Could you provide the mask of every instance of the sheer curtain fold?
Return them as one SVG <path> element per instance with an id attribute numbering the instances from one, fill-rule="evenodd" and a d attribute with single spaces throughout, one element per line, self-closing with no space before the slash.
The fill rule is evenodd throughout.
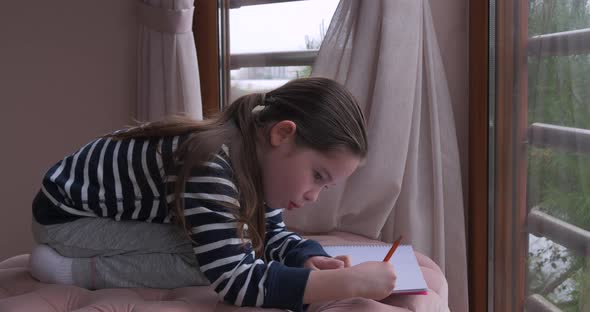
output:
<path id="1" fill-rule="evenodd" d="M 192 22 L 194 6 L 194 0 L 140 0 L 137 7 L 138 17 L 140 25 L 138 43 L 138 90 L 136 110 L 136 118 L 141 121 L 153 121 L 169 115 L 182 113 L 196 119 L 202 119 L 202 108 L 199 75 L 196 50 L 192 29 Z"/>
<path id="2" fill-rule="evenodd" d="M 345 184 L 326 191 L 310 209 L 286 214 L 286 219 L 290 226 L 306 232 L 346 231 L 391 242 L 401 234 L 418 250 L 431 257 L 444 271 L 449 283 L 449 303 L 452 311 L 468 311 L 466 249 L 461 172 L 455 125 L 449 92 L 431 15 L 428 0 L 386 0 L 372 1 L 342 0 L 337 8 L 313 68 L 312 75 L 333 78 L 346 85 L 357 98 L 367 117 L 370 149 L 365 166 L 358 169 Z"/>

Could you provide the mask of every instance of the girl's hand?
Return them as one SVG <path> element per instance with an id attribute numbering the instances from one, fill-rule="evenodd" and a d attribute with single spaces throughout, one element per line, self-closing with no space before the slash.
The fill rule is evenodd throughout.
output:
<path id="1" fill-rule="evenodd" d="M 396 276 L 393 265 L 390 262 L 376 261 L 366 262 L 354 266 L 350 268 L 351 274 L 351 278 L 349 282 L 355 287 L 354 293 L 358 296 L 366 298 L 380 300 L 390 295 L 395 286 Z"/>
<path id="2" fill-rule="evenodd" d="M 343 256 L 339 256 L 332 258 L 331 257 L 317 256 L 311 257 L 306 260 L 304 264 L 304 268 L 309 268 L 313 270 L 326 270 L 335 269 L 346 268 L 351 266 L 350 257 L 345 255 Z"/>

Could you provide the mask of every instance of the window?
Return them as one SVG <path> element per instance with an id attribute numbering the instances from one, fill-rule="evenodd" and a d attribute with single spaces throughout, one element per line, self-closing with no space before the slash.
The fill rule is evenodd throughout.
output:
<path id="1" fill-rule="evenodd" d="M 498 0 L 491 2 L 493 41 L 490 60 L 492 65 L 490 84 L 492 122 L 490 130 L 491 192 L 492 199 L 490 225 L 492 241 L 492 292 L 490 298 L 494 311 L 590 311 L 590 87 L 590 3 L 586 0 L 531 0 L 527 1 Z"/>
<path id="2" fill-rule="evenodd" d="M 217 113 L 229 102 L 244 92 L 261 91 L 277 87 L 292 78 L 309 76 L 318 48 L 340 0 L 218 0 L 216 1 L 196 1 L 193 29 L 195 38 L 199 63 L 200 83 L 204 117 L 210 117 Z M 233 85 L 235 92 L 230 92 Z"/>
<path id="3" fill-rule="evenodd" d="M 230 2 L 229 19 L 229 46 L 230 56 L 229 63 L 231 70 L 229 76 L 230 83 L 229 98 L 230 102 L 242 95 L 247 93 L 268 91 L 277 87 L 292 79 L 309 76 L 311 72 L 311 67 L 339 0 L 276 1 L 257 1 L 239 0 Z"/>

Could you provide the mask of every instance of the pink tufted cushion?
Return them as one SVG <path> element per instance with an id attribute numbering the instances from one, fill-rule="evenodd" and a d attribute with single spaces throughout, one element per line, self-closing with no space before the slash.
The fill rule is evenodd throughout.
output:
<path id="1" fill-rule="evenodd" d="M 228 311 L 280 311 L 275 309 L 265 309 L 238 307 L 220 303 L 215 292 L 207 287 L 192 287 L 169 290 L 140 288 L 110 289 L 91 291 L 79 287 L 62 285 L 44 284 L 31 277 L 28 267 L 28 255 L 20 255 L 0 262 L 0 311 L 6 312 L 15 311 L 55 312 L 68 311 L 122 312 L 127 311 L 165 311 L 170 312 L 193 311 Z M 419 254 L 418 259 L 430 290 L 427 296 L 391 296 L 380 302 L 357 298 L 312 305 L 309 311 L 390 311 L 394 312 L 411 311 L 448 311 L 447 304 L 448 289 L 445 278 L 436 264 L 426 257 Z M 325 245 L 367 242 L 377 242 L 360 236 L 346 233 L 336 232 L 325 235 L 307 236 Z"/>

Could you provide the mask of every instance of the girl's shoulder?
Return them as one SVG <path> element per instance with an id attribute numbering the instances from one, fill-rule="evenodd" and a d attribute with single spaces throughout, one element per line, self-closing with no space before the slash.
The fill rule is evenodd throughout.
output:
<path id="1" fill-rule="evenodd" d="M 212 162 L 217 165 L 217 168 L 227 172 L 228 173 L 232 173 L 233 169 L 229 152 L 229 147 L 228 149 L 227 145 L 223 144 L 218 152 L 213 155 L 212 156 Z"/>
<path id="2" fill-rule="evenodd" d="M 224 145 L 216 152 L 211 154 L 208 160 L 203 163 L 202 165 L 192 169 L 191 172 L 191 176 L 195 177 L 198 176 L 204 176 L 224 178 L 233 180 L 234 172 L 230 157 L 228 148 Z"/>

